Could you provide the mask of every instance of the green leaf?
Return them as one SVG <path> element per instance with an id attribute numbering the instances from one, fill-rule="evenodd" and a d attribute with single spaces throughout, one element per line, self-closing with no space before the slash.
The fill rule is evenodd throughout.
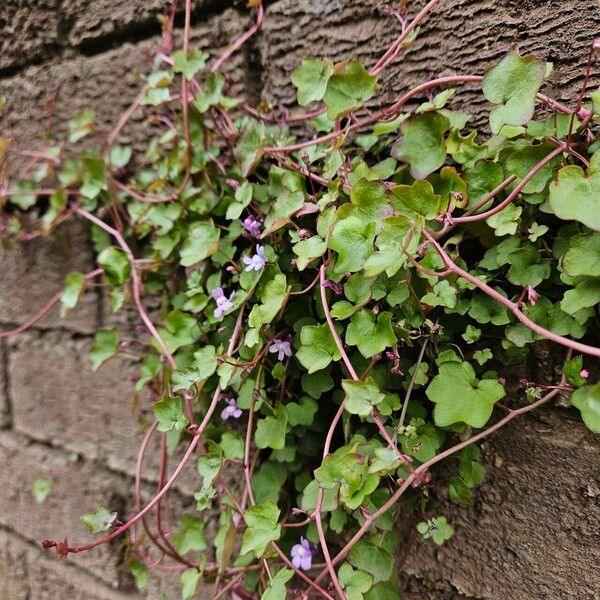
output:
<path id="1" fill-rule="evenodd" d="M 417 180 L 411 185 L 399 185 L 395 186 L 391 189 L 392 199 L 392 206 L 397 210 L 410 216 L 420 215 L 429 220 L 434 219 L 440 212 L 440 196 L 435 194 L 432 185 L 428 181 L 422 180 Z"/>
<path id="2" fill-rule="evenodd" d="M 322 100 L 325 94 L 328 82 L 334 71 L 333 65 L 329 61 L 325 61 L 313 58 L 307 58 L 302 60 L 301 65 L 292 72 L 291 81 L 297 89 L 298 102 L 302 107 L 314 101 Z"/>
<path id="3" fill-rule="evenodd" d="M 285 437 L 287 428 L 288 414 L 285 406 L 279 404 L 275 407 L 273 416 L 268 416 L 263 419 L 258 420 L 256 428 L 255 437 L 256 446 L 261 449 L 269 447 L 276 450 L 282 449 L 285 445 Z"/>
<path id="4" fill-rule="evenodd" d="M 504 387 L 496 380 L 486 379 L 478 381 L 471 365 L 467 362 L 457 363 L 451 362 L 440 365 L 438 374 L 431 382 L 426 391 L 427 397 L 436 404 L 434 411 L 434 419 L 437 426 L 443 427 L 462 422 L 477 428 L 483 427 L 490 418 L 494 404 L 505 395 Z"/>
<path id="5" fill-rule="evenodd" d="M 162 432 L 177 431 L 182 431 L 188 426 L 189 422 L 183 411 L 182 400 L 180 397 L 174 397 L 166 396 L 159 401 L 153 404 L 154 415 L 158 422 L 158 430 Z"/>
<path id="6" fill-rule="evenodd" d="M 121 249 L 110 246 L 100 252 L 97 258 L 98 265 L 104 270 L 108 282 L 113 286 L 120 286 L 129 278 L 131 270 L 131 266 L 126 254 Z"/>
<path id="7" fill-rule="evenodd" d="M 300 337 L 301 345 L 296 355 L 301 364 L 308 370 L 308 373 L 313 373 L 327 367 L 332 361 L 336 361 L 340 359 L 341 355 L 337 347 L 327 324 L 317 326 L 304 326 L 301 331 Z"/>
<path id="8" fill-rule="evenodd" d="M 296 265 L 299 271 L 303 271 L 313 260 L 322 256 L 326 252 L 327 246 L 325 241 L 319 236 L 313 236 L 299 242 L 293 246 L 293 251 L 298 258 L 296 260 Z"/>
<path id="9" fill-rule="evenodd" d="M 537 145 L 528 145 L 512 153 L 508 158 L 506 164 L 508 171 L 517 176 L 516 183 L 518 183 L 542 160 L 557 147 L 551 143 L 542 143 Z M 522 189 L 520 193 L 529 194 L 542 192 L 551 178 L 554 167 L 560 159 L 557 157 L 544 165 L 527 183 Z"/>
<path id="10" fill-rule="evenodd" d="M 368 416 L 376 405 L 386 397 L 379 389 L 373 379 L 369 377 L 364 381 L 342 380 L 342 386 L 347 396 L 346 405 L 346 409 L 349 413 L 358 415 L 362 417 Z"/>
<path id="11" fill-rule="evenodd" d="M 248 324 L 252 327 L 258 329 L 264 325 L 271 323 L 283 306 L 288 296 L 289 288 L 286 281 L 286 276 L 279 272 L 274 278 L 266 283 L 260 292 L 260 297 L 262 304 L 253 306 L 253 307 L 248 319 Z"/>
<path id="12" fill-rule="evenodd" d="M 180 554 L 185 554 L 191 551 L 203 552 L 207 547 L 207 543 L 204 531 L 205 524 L 202 518 L 191 515 L 184 515 L 181 521 L 181 526 L 172 539 L 172 544 Z"/>
<path id="13" fill-rule="evenodd" d="M 513 126 L 524 125 L 530 121 L 534 112 L 536 95 L 545 75 L 546 63 L 532 55 L 522 56 L 513 50 L 497 64 L 486 72 L 483 83 L 483 92 L 487 100 L 499 106 L 494 107 L 490 114 L 490 124 L 492 133 L 498 134 L 504 124 Z"/>
<path id="14" fill-rule="evenodd" d="M 589 429 L 595 433 L 600 433 L 600 382 L 593 385 L 586 385 L 581 387 L 574 392 L 571 398 L 571 404 L 580 410 L 581 416 L 584 422 Z"/>
<path id="15" fill-rule="evenodd" d="M 409 164 L 411 175 L 416 179 L 423 179 L 443 165 L 446 155 L 446 145 L 444 137 L 449 127 L 449 120 L 438 112 L 429 112 L 418 115 L 402 124 L 402 136 L 395 144 L 392 150 L 392 156 Z"/>
<path id="16" fill-rule="evenodd" d="M 160 328 L 159 332 L 167 348 L 170 352 L 174 352 L 181 347 L 194 343 L 200 337 L 201 333 L 196 318 L 188 314 L 178 310 L 174 310 L 168 314 L 164 321 L 165 327 Z M 152 342 L 157 350 L 161 350 L 154 338 Z"/>
<path id="17" fill-rule="evenodd" d="M 451 538 L 454 533 L 454 529 L 447 521 L 446 517 L 436 517 L 425 522 L 421 522 L 417 524 L 417 529 L 424 539 L 428 539 L 430 538 L 434 541 L 436 545 L 441 545 L 446 541 Z"/>
<path id="18" fill-rule="evenodd" d="M 271 500 L 277 503 L 288 475 L 288 467 L 280 462 L 276 462 L 272 459 L 262 463 L 262 464 L 252 477 L 252 488 L 254 492 L 256 502 L 261 503 L 267 500 Z"/>
<path id="19" fill-rule="evenodd" d="M 215 227 L 212 220 L 205 220 L 191 223 L 188 228 L 188 234 L 182 246 L 180 253 L 180 264 L 187 267 L 202 261 L 213 254 L 217 251 L 220 234 L 219 229 Z"/>
<path id="20" fill-rule="evenodd" d="M 140 590 L 146 586 L 148 582 L 148 570 L 146 565 L 140 560 L 136 556 L 132 556 L 127 559 L 126 565 L 129 571 L 134 577 L 137 589 Z"/>
<path id="21" fill-rule="evenodd" d="M 124 146 L 117 144 L 112 146 L 110 153 L 110 159 L 109 161 L 112 166 L 120 168 L 125 167 L 129 162 L 131 158 L 132 154 L 132 148 L 129 146 Z"/>
<path id="22" fill-rule="evenodd" d="M 339 568 L 338 577 L 347 597 L 347 600 L 363 600 L 363 594 L 373 587 L 373 578 L 370 574 L 360 570 L 356 570 L 351 567 L 349 563 L 344 562 Z"/>
<path id="23" fill-rule="evenodd" d="M 172 374 L 173 392 L 181 390 L 189 390 L 194 384 L 200 389 L 207 378 L 214 374 L 218 363 L 214 346 L 207 346 L 194 353 L 194 361 L 190 367 L 181 371 L 174 371 Z"/>
<path id="24" fill-rule="evenodd" d="M 189 568 L 181 573 L 180 577 L 182 600 L 187 600 L 191 598 L 195 595 L 198 582 L 199 582 L 201 575 L 200 571 L 194 568 Z"/>
<path id="25" fill-rule="evenodd" d="M 69 128 L 69 142 L 74 143 L 84 138 L 94 130 L 95 120 L 95 114 L 91 109 L 86 109 L 73 118 L 68 122 Z"/>
<path id="26" fill-rule="evenodd" d="M 446 280 L 442 280 L 434 284 L 433 291 L 424 295 L 421 299 L 421 303 L 433 306 L 442 306 L 455 309 L 458 297 L 458 291 Z"/>
<path id="27" fill-rule="evenodd" d="M 513 204 L 509 204 L 499 212 L 487 218 L 486 223 L 495 230 L 494 232 L 496 236 L 513 235 L 516 233 L 518 226 L 518 222 L 522 212 L 522 208 L 518 207 Z"/>
<path id="28" fill-rule="evenodd" d="M 261 600 L 286 600 L 286 588 L 285 584 L 293 577 L 294 571 L 290 569 L 284 568 L 278 571 L 272 578 L 268 587 L 261 596 Z"/>
<path id="29" fill-rule="evenodd" d="M 207 53 L 200 51 L 191 51 L 186 53 L 180 50 L 179 50 L 172 53 L 173 63 L 173 72 L 183 74 L 187 80 L 191 80 L 197 72 L 201 70 L 205 66 L 208 55 Z"/>
<path id="30" fill-rule="evenodd" d="M 116 330 L 112 329 L 113 330 L 99 330 L 96 334 L 94 343 L 90 351 L 90 356 L 92 364 L 92 370 L 95 371 L 107 360 L 116 354 L 117 352 L 119 341 L 119 336 Z"/>
<path id="31" fill-rule="evenodd" d="M 247 528 L 243 535 L 242 546 L 240 550 L 241 556 L 251 551 L 258 557 L 263 555 L 268 544 L 279 539 L 281 532 L 281 526 L 278 522 L 280 511 L 274 502 L 269 500 L 261 504 L 257 504 L 247 509 L 244 514 L 244 518 Z"/>
<path id="32" fill-rule="evenodd" d="M 52 478 L 48 477 L 38 477 L 33 481 L 32 488 L 32 492 L 37 503 L 39 504 L 43 503 L 49 494 L 52 488 L 53 482 Z"/>
<path id="33" fill-rule="evenodd" d="M 335 266 L 335 273 L 355 272 L 362 269 L 365 260 L 373 250 L 373 243 L 375 238 L 376 224 L 372 221 L 364 221 L 354 216 L 350 216 L 337 222 L 333 230 L 329 243 L 329 247 L 338 253 L 338 259 Z"/>
<path id="34" fill-rule="evenodd" d="M 71 310 L 75 307 L 82 292 L 83 292 L 85 284 L 85 278 L 81 273 L 75 272 L 71 272 L 65 278 L 65 283 L 61 297 L 61 317 L 64 317 Z"/>
<path id="35" fill-rule="evenodd" d="M 362 64 L 356 61 L 351 61 L 333 73 L 328 80 L 323 100 L 327 106 L 329 118 L 334 119 L 353 109 L 360 107 L 364 102 L 373 96 L 378 78 L 369 74 Z"/>
<path id="36" fill-rule="evenodd" d="M 388 581 L 392 575 L 393 571 L 393 556 L 383 548 L 376 545 L 368 541 L 361 540 L 353 546 L 348 555 L 349 562 L 355 567 L 372 575 L 375 582 Z"/>
<path id="37" fill-rule="evenodd" d="M 300 399 L 300 403 L 291 402 L 285 405 L 288 413 L 288 422 L 291 427 L 300 426 L 309 427 L 313 424 L 315 412 L 316 414 L 318 407 L 317 402 L 312 398 L 304 396 Z"/>
<path id="38" fill-rule="evenodd" d="M 566 166 L 558 171 L 558 179 L 550 184 L 549 204 L 555 215 L 564 220 L 576 220 L 596 231 L 600 231 L 600 151 L 596 151 L 591 159 L 587 177 L 581 167 L 573 165 Z M 577 197 L 577 202 L 572 201 Z"/>
<path id="39" fill-rule="evenodd" d="M 356 345 L 361 353 L 365 358 L 369 358 L 383 351 L 388 347 L 393 346 L 397 341 L 391 325 L 392 314 L 386 311 L 381 313 L 375 317 L 372 311 L 366 310 L 362 310 L 352 316 L 351 321 L 346 330 L 346 343 L 350 345 Z"/>
<path id="40" fill-rule="evenodd" d="M 561 264 L 565 272 L 569 275 L 573 277 L 587 276 L 592 277 L 600 277 L 600 250 L 600 233 L 591 232 L 572 237 L 569 242 L 569 248 L 562 258 Z"/>
<path id="41" fill-rule="evenodd" d="M 89 513 L 81 516 L 81 520 L 91 533 L 94 534 L 100 533 L 109 529 L 113 524 L 117 518 L 117 512 L 110 512 L 108 508 L 103 505 L 99 505 L 97 511 L 94 513 Z"/>
<path id="42" fill-rule="evenodd" d="M 577 283 L 575 288 L 566 291 L 563 298 L 560 303 L 560 308 L 566 313 L 570 315 L 574 315 L 582 309 L 594 306 L 600 302 L 600 278 L 598 279 L 585 279 Z"/>
<path id="43" fill-rule="evenodd" d="M 563 373 L 568 383 L 576 387 L 580 387 L 586 383 L 586 378 L 582 377 L 580 374 L 583 368 L 583 358 L 580 354 L 571 359 L 564 362 Z"/>

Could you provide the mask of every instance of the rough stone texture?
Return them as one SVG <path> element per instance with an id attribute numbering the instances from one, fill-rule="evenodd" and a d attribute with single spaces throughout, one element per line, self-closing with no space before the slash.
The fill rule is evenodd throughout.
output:
<path id="1" fill-rule="evenodd" d="M 532 52 L 555 63 L 555 70 L 546 89 L 560 99 L 570 100 L 584 78 L 584 66 L 590 44 L 600 29 L 600 8 L 595 0 L 566 0 L 558 4 L 542 0 L 442 0 L 432 11 L 422 26 L 420 35 L 403 60 L 393 65 L 382 74 L 382 95 L 390 99 L 415 84 L 426 81 L 430 75 L 481 74 L 516 44 L 522 52 Z M 268 7 L 260 48 L 264 72 L 263 98 L 276 106 L 294 104 L 296 92 L 290 82 L 291 71 L 307 56 L 327 57 L 333 60 L 358 59 L 368 66 L 374 65 L 400 31 L 396 18 L 383 15 L 380 10 L 386 3 L 375 0 L 332 0 L 326 3 L 319 0 L 281 0 Z M 483 101 L 479 93 L 455 99 L 455 106 L 460 107 L 460 98 L 465 98 L 471 110 Z M 425 2 L 410 2 L 414 11 Z M 600 83 L 600 75 L 596 70 L 592 81 Z"/>
<path id="2" fill-rule="evenodd" d="M 79 453 L 91 459 L 104 462 L 110 467 L 133 474 L 140 437 L 135 434 L 137 427 L 137 410 L 133 410 L 134 390 L 127 378 L 138 371 L 126 359 L 116 358 L 93 374 L 90 367 L 89 354 L 92 340 L 87 338 L 76 339 L 59 332 L 28 333 L 13 342 L 9 360 L 14 426 L 17 431 L 35 439 Z M 140 402 L 141 415 L 149 416 L 147 403 Z"/>
<path id="3" fill-rule="evenodd" d="M 13 405 L 13 424 L 16 431 L 36 440 L 74 452 L 121 472 L 134 475 L 137 456 L 144 430 L 139 424 L 140 420 L 147 423 L 153 419 L 151 404 L 154 400 L 146 394 L 137 395 L 131 382 L 131 376 L 139 374 L 138 368 L 125 357 L 115 357 L 94 373 L 90 369 L 89 354 L 92 338 L 74 338 L 63 332 L 45 333 L 27 333 L 15 340 L 11 340 L 8 368 L 10 379 L 10 393 Z M 151 480 L 156 475 L 158 464 L 158 439 L 154 439 L 148 449 L 144 472 Z M 197 476 L 192 467 L 184 472 L 175 487 L 190 494 L 197 485 Z"/>
<path id="4" fill-rule="evenodd" d="M 97 132 L 105 135 L 114 127 L 119 116 L 131 103 L 144 84 L 140 73 L 147 73 L 151 70 L 153 54 L 160 49 L 161 39 L 159 35 L 135 44 L 125 43 L 117 48 L 94 56 L 55 61 L 43 66 L 32 66 L 21 71 L 15 76 L 2 81 L 1 88 L 7 99 L 5 112 L 0 113 L 0 127 L 5 138 L 14 136 L 17 146 L 32 148 L 38 146 L 50 119 L 52 124 L 50 128 L 59 143 L 64 142 L 67 120 L 90 107 L 96 112 Z M 199 22 L 194 26 L 191 38 L 192 47 L 209 51 L 214 55 L 242 32 L 246 24 L 234 10 L 227 10 L 223 14 L 212 17 L 205 23 Z M 246 78 L 243 68 L 246 56 L 239 52 L 228 63 L 226 74 L 234 89 L 239 91 Z M 123 143 L 130 143 L 140 139 L 139 123 L 144 119 L 144 111 L 140 109 L 133 116 L 119 139 Z"/>
<path id="5" fill-rule="evenodd" d="M 85 591 L 85 597 L 94 600 L 120 600 L 126 598 L 160 598 L 163 591 L 176 598 L 176 578 L 152 575 L 148 586 L 143 593 L 138 593 L 132 580 L 122 563 L 124 546 L 117 541 L 88 553 L 70 555 L 66 561 L 57 561 L 53 552 L 43 552 L 38 543 L 44 539 L 55 539 L 68 532 L 72 543 L 84 543 L 92 538 L 80 520 L 82 514 L 94 511 L 98 503 L 104 503 L 123 519 L 133 509 L 132 488 L 130 480 L 85 459 L 78 459 L 65 452 L 30 442 L 18 435 L 2 432 L 0 436 L 0 457 L 3 467 L 0 473 L 0 599 L 5 600 L 29 600 L 83 597 L 76 593 L 67 591 L 78 588 Z M 51 492 L 42 504 L 37 504 L 31 492 L 32 481 L 39 476 L 50 477 L 54 480 Z M 175 493 L 171 495 L 170 506 L 175 519 L 190 502 Z M 144 499 L 151 497 L 154 486 L 145 485 L 142 490 Z M 62 595 L 54 595 L 58 589 L 65 591 Z"/>
<path id="6" fill-rule="evenodd" d="M 21 64 L 32 62 L 50 54 L 58 48 L 58 38 L 60 14 L 59 8 L 60 0 L 5 0 L 0 7 L 0 30 L 2 34 L 0 41 L 0 72 L 7 70 Z"/>
<path id="7" fill-rule="evenodd" d="M 4 432 L 0 436 L 0 454 L 3 466 L 0 475 L 0 525 L 39 545 L 43 539 L 62 539 L 67 532 L 76 543 L 90 541 L 91 537 L 80 520 L 80 516 L 87 512 L 93 512 L 100 502 L 126 510 L 130 487 L 126 479 L 95 468 L 89 463 L 73 460 L 65 453 L 51 450 L 47 447 L 35 444 L 26 446 L 12 434 Z M 112 586 L 117 586 L 123 579 L 119 560 L 121 554 L 116 544 L 68 559 Z M 33 480 L 41 476 L 51 477 L 53 481 L 52 490 L 43 504 L 37 504 L 31 491 Z"/>
<path id="8" fill-rule="evenodd" d="M 411 574 L 430 581 L 441 590 L 451 588 L 468 597 L 504 600 L 574 598 L 581 600 L 597 600 L 600 596 L 600 578 L 597 571 L 600 558 L 600 470 L 598 466 L 598 440 L 569 412 L 544 411 L 536 417 L 529 418 L 506 428 L 485 444 L 486 466 L 486 482 L 477 493 L 472 508 L 457 508 L 446 502 L 438 509 L 454 524 L 456 534 L 437 551 L 432 543 L 419 543 L 409 554 L 405 569 Z"/>
<path id="9" fill-rule="evenodd" d="M 74 223 L 62 224 L 51 237 L 38 237 L 24 244 L 7 249 L 0 245 L 0 325 L 20 324 L 28 320 L 58 292 L 63 289 L 65 276 L 72 271 L 86 272 L 95 268 L 89 238 L 88 227 L 83 223 Z M 88 289 L 80 299 L 75 309 L 64 318 L 60 318 L 60 309 L 57 305 L 37 323 L 39 327 L 61 327 L 80 332 L 94 332 L 96 327 L 97 307 L 97 292 L 93 289 Z M 5 325 L 1 329 L 9 329 Z"/>

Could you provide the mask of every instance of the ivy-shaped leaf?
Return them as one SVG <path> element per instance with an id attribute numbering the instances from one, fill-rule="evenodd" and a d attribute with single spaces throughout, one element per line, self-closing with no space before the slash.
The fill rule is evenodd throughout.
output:
<path id="1" fill-rule="evenodd" d="M 467 362 L 458 363 L 452 362 L 446 362 L 439 366 L 439 373 L 431 382 L 426 391 L 427 397 L 435 403 L 434 418 L 436 425 L 443 427 L 462 422 L 477 428 L 483 427 L 490 418 L 494 404 L 506 394 L 503 387 L 497 380 L 485 379 L 478 381 L 471 365 Z"/>
<path id="2" fill-rule="evenodd" d="M 330 78 L 334 71 L 333 65 L 329 62 L 313 58 L 307 58 L 302 60 L 301 65 L 292 72 L 291 81 L 297 89 L 298 102 L 302 107 L 314 101 L 322 100 L 325 93 Z"/>
<path id="3" fill-rule="evenodd" d="M 360 107 L 364 102 L 373 96 L 378 77 L 369 75 L 363 65 L 356 61 L 352 61 L 337 67 L 329 78 L 323 100 L 327 106 L 329 118 L 334 119 L 353 109 Z"/>
<path id="4" fill-rule="evenodd" d="M 576 220 L 596 231 L 600 231 L 600 149 L 592 155 L 587 177 L 581 167 L 574 165 L 570 165 L 563 168 L 558 172 L 558 179 L 550 184 L 549 204 L 555 215 L 564 220 Z M 576 198 L 576 203 L 572 200 Z"/>
<path id="5" fill-rule="evenodd" d="M 535 105 L 535 98 L 546 72 L 546 63 L 532 55 L 522 56 L 514 51 L 503 58 L 501 62 L 490 69 L 486 72 L 483 83 L 483 92 L 487 100 L 497 105 L 490 113 L 490 126 L 493 134 L 499 133 L 503 125 L 517 126 L 527 124 L 533 116 Z"/>
<path id="6" fill-rule="evenodd" d="M 247 528 L 243 535 L 242 546 L 240 550 L 241 556 L 251 551 L 258 557 L 263 555 L 268 544 L 279 539 L 281 532 L 281 526 L 278 522 L 280 511 L 274 502 L 269 500 L 261 504 L 257 504 L 247 509 L 244 514 L 244 518 Z"/>

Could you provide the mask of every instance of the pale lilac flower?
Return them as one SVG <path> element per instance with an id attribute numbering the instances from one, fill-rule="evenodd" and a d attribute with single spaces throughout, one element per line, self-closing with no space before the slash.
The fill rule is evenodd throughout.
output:
<path id="1" fill-rule="evenodd" d="M 259 238 L 261 234 L 261 229 L 262 225 L 261 221 L 251 216 L 247 216 L 242 223 L 243 227 L 255 238 Z"/>
<path id="2" fill-rule="evenodd" d="M 527 293 L 527 296 L 530 303 L 535 306 L 539 298 L 539 295 L 532 286 L 528 285 L 526 289 Z"/>
<path id="3" fill-rule="evenodd" d="M 589 376 L 589 371 L 585 369 L 582 369 L 579 374 L 583 379 L 587 379 Z"/>
<path id="4" fill-rule="evenodd" d="M 221 411 L 221 417 L 224 421 L 230 418 L 235 418 L 235 419 L 239 418 L 242 414 L 242 410 L 238 407 L 234 398 L 225 398 L 224 400 L 228 405 Z"/>
<path id="5" fill-rule="evenodd" d="M 222 288 L 217 286 L 212 292 L 212 296 L 215 301 L 217 306 L 214 311 L 214 318 L 220 318 L 224 312 L 230 309 L 233 305 L 232 300 L 236 291 L 232 292 L 229 298 L 226 297 Z"/>
<path id="6" fill-rule="evenodd" d="M 313 550 L 309 542 L 301 536 L 300 543 L 293 546 L 291 550 L 292 563 L 297 568 L 307 571 L 311 569 L 312 563 Z"/>
<path id="7" fill-rule="evenodd" d="M 292 356 L 292 352 L 290 342 L 288 339 L 284 340 L 274 339 L 269 349 L 269 353 L 278 353 L 278 360 L 282 362 L 285 356 L 290 357 Z"/>
<path id="8" fill-rule="evenodd" d="M 266 259 L 264 253 L 264 247 L 259 245 L 256 249 L 256 253 L 251 257 L 243 257 L 243 261 L 246 265 L 245 271 L 253 271 L 251 270 L 260 271 L 264 267 L 266 263 Z"/>

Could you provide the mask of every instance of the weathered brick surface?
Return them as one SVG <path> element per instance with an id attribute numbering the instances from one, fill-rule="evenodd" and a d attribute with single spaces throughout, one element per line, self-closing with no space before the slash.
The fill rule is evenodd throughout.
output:
<path id="1" fill-rule="evenodd" d="M 43 552 L 39 545 L 42 539 L 62 539 L 66 534 L 72 543 L 80 544 L 93 539 L 80 521 L 80 515 L 95 510 L 98 503 L 104 503 L 112 510 L 118 511 L 120 518 L 125 519 L 133 509 L 133 482 L 130 478 L 121 476 L 85 459 L 79 460 L 60 450 L 29 442 L 21 436 L 3 431 L 0 435 L 0 457 L 3 467 L 0 473 L 0 599 L 5 600 L 54 600 L 59 597 L 67 599 L 120 600 L 126 598 L 145 598 L 158 600 L 163 592 L 167 592 L 169 598 L 176 598 L 176 577 L 152 574 L 147 588 L 141 593 L 137 592 L 131 578 L 122 563 L 124 546 L 120 540 L 89 552 L 71 556 L 65 561 L 57 561 L 53 552 Z M 43 504 L 37 504 L 31 492 L 32 481 L 41 476 L 53 478 L 53 488 Z M 169 514 L 176 518 L 193 503 L 174 492 L 169 499 Z M 154 489 L 154 485 L 143 485 L 143 500 L 151 499 Z M 54 595 L 61 588 L 66 591 L 79 588 L 79 593 Z"/>
<path id="2" fill-rule="evenodd" d="M 61 598 L 66 600 L 84 598 L 88 600 L 124 600 L 135 597 L 131 593 L 114 590 L 104 584 L 75 565 L 62 562 L 27 543 L 15 535 L 0 529 L 0 599 L 5 600 L 54 600 Z"/>
<path id="3" fill-rule="evenodd" d="M 25 334 L 12 344 L 9 362 L 15 429 L 31 437 L 84 455 L 88 458 L 105 462 L 108 466 L 132 473 L 134 468 L 137 449 L 141 437 L 137 434 L 136 412 L 133 408 L 134 390 L 127 378 L 137 371 L 126 359 L 116 358 L 95 373 L 90 369 L 89 352 L 92 342 L 90 338 L 75 339 L 62 332 L 49 332 L 44 334 L 32 333 Z M 142 412 L 147 411 L 148 406 L 141 406 Z"/>
<path id="4" fill-rule="evenodd" d="M 485 447 L 486 463 L 486 482 L 476 493 L 472 508 L 458 508 L 446 502 L 439 509 L 438 514 L 448 515 L 455 528 L 455 536 L 438 549 L 430 542 L 421 543 L 411 550 L 406 566 L 409 573 L 432 582 L 438 582 L 440 590 L 452 588 L 468 597 L 501 600 L 576 598 L 580 600 L 596 600 L 598 596 L 598 562 L 600 558 L 600 472 L 598 468 L 598 440 L 569 412 L 545 411 L 535 417 L 517 422 L 499 433 Z"/>
<path id="5" fill-rule="evenodd" d="M 137 366 L 125 357 L 116 357 L 104 365 L 95 373 L 90 369 L 89 354 L 92 338 L 74 338 L 63 332 L 30 332 L 12 341 L 9 355 L 10 393 L 13 404 L 13 422 L 15 430 L 32 438 L 77 453 L 106 465 L 110 468 L 130 475 L 134 475 L 137 457 L 144 430 L 139 424 L 139 420 L 146 422 L 153 420 L 152 402 L 156 400 L 145 393 L 137 395 L 129 377 L 139 374 Z M 145 476 L 152 481 L 156 476 L 158 464 L 158 436 L 155 435 L 149 446 L 145 463 Z M 198 484 L 192 463 L 175 486 L 190 494 Z M 177 454 L 172 459 L 172 465 L 177 459 Z"/>
<path id="6" fill-rule="evenodd" d="M 422 26 L 420 35 L 403 60 L 393 65 L 383 73 L 382 97 L 391 98 L 415 84 L 426 81 L 431 75 L 442 76 L 461 73 L 480 74 L 516 44 L 524 52 L 533 52 L 555 63 L 555 69 L 547 89 L 566 101 L 574 95 L 584 78 L 584 67 L 590 44 L 600 29 L 600 8 L 595 0 L 567 0 L 556 5 L 540 0 L 517 1 L 513 0 L 445 0 L 436 5 Z M 368 66 L 373 65 L 400 32 L 398 20 L 380 13 L 384 3 L 374 0 L 334 0 L 327 2 L 316 0 L 279 0 L 268 7 L 260 46 L 264 71 L 263 97 L 276 105 L 294 105 L 295 91 L 290 82 L 291 71 L 307 56 L 326 57 L 333 60 L 358 59 Z M 483 103 L 480 93 L 468 96 L 469 108 Z M 412 2 L 408 5 L 415 11 L 426 2 Z M 596 84 L 600 74 L 595 72 Z"/>
<path id="7" fill-rule="evenodd" d="M 79 518 L 85 512 L 93 512 L 99 502 L 125 509 L 132 507 L 127 504 L 131 488 L 129 481 L 110 472 L 96 468 L 87 461 L 80 462 L 66 453 L 52 450 L 39 444 L 28 445 L 12 433 L 3 432 L 0 436 L 0 452 L 3 467 L 0 471 L 0 525 L 35 543 L 39 543 L 45 539 L 62 539 L 67 535 L 76 543 L 88 541 L 92 539 Z M 73 561 L 111 586 L 117 586 L 124 581 L 119 565 L 120 553 L 117 545 L 100 547 L 97 551 L 67 559 Z M 37 504 L 31 490 L 34 479 L 41 476 L 51 477 L 53 481 L 52 490 L 43 504 Z"/>
<path id="8" fill-rule="evenodd" d="M 42 66 L 33 66 L 23 70 L 17 75 L 2 81 L 2 89 L 7 98 L 6 110 L 0 114 L 0 126 L 5 137 L 14 136 L 17 145 L 29 148 L 36 147 L 48 125 L 48 115 L 52 113 L 52 130 L 59 142 L 65 141 L 66 121 L 88 107 L 94 109 L 97 116 L 97 129 L 100 134 L 107 134 L 116 123 L 120 115 L 131 103 L 144 84 L 139 73 L 148 73 L 151 69 L 153 55 L 160 49 L 161 39 L 159 35 L 135 44 L 125 43 L 118 48 L 98 55 L 67 60 L 57 60 Z M 200 20 L 194 26 L 191 38 L 192 47 L 205 50 L 214 55 L 242 32 L 247 23 L 233 10 L 227 10 L 223 14 L 212 17 L 204 23 Z M 235 55 L 227 64 L 226 73 L 234 89 L 240 91 L 246 76 L 244 70 L 245 56 L 243 52 Z M 144 120 L 144 112 L 140 108 L 123 131 L 120 141 L 127 143 L 140 139 L 140 122 Z"/>
<path id="9" fill-rule="evenodd" d="M 73 222 L 61 225 L 52 236 L 36 238 L 24 244 L 15 244 L 9 250 L 0 245 L 0 323 L 3 329 L 8 329 L 10 324 L 18 325 L 28 320 L 58 292 L 62 291 L 65 276 L 72 271 L 86 272 L 93 269 L 93 259 L 87 224 Z M 80 332 L 92 332 L 96 330 L 97 308 L 97 292 L 89 288 L 81 298 L 76 308 L 66 318 L 61 318 L 59 306 L 55 306 L 37 325 L 44 328 L 51 327 L 61 327 Z"/>
<path id="10" fill-rule="evenodd" d="M 21 64 L 28 63 L 38 60 L 57 49 L 59 41 L 59 23 L 60 19 L 59 0 L 4 0 L 0 6 L 0 30 L 3 34 L 0 38 L 0 71 Z"/>

